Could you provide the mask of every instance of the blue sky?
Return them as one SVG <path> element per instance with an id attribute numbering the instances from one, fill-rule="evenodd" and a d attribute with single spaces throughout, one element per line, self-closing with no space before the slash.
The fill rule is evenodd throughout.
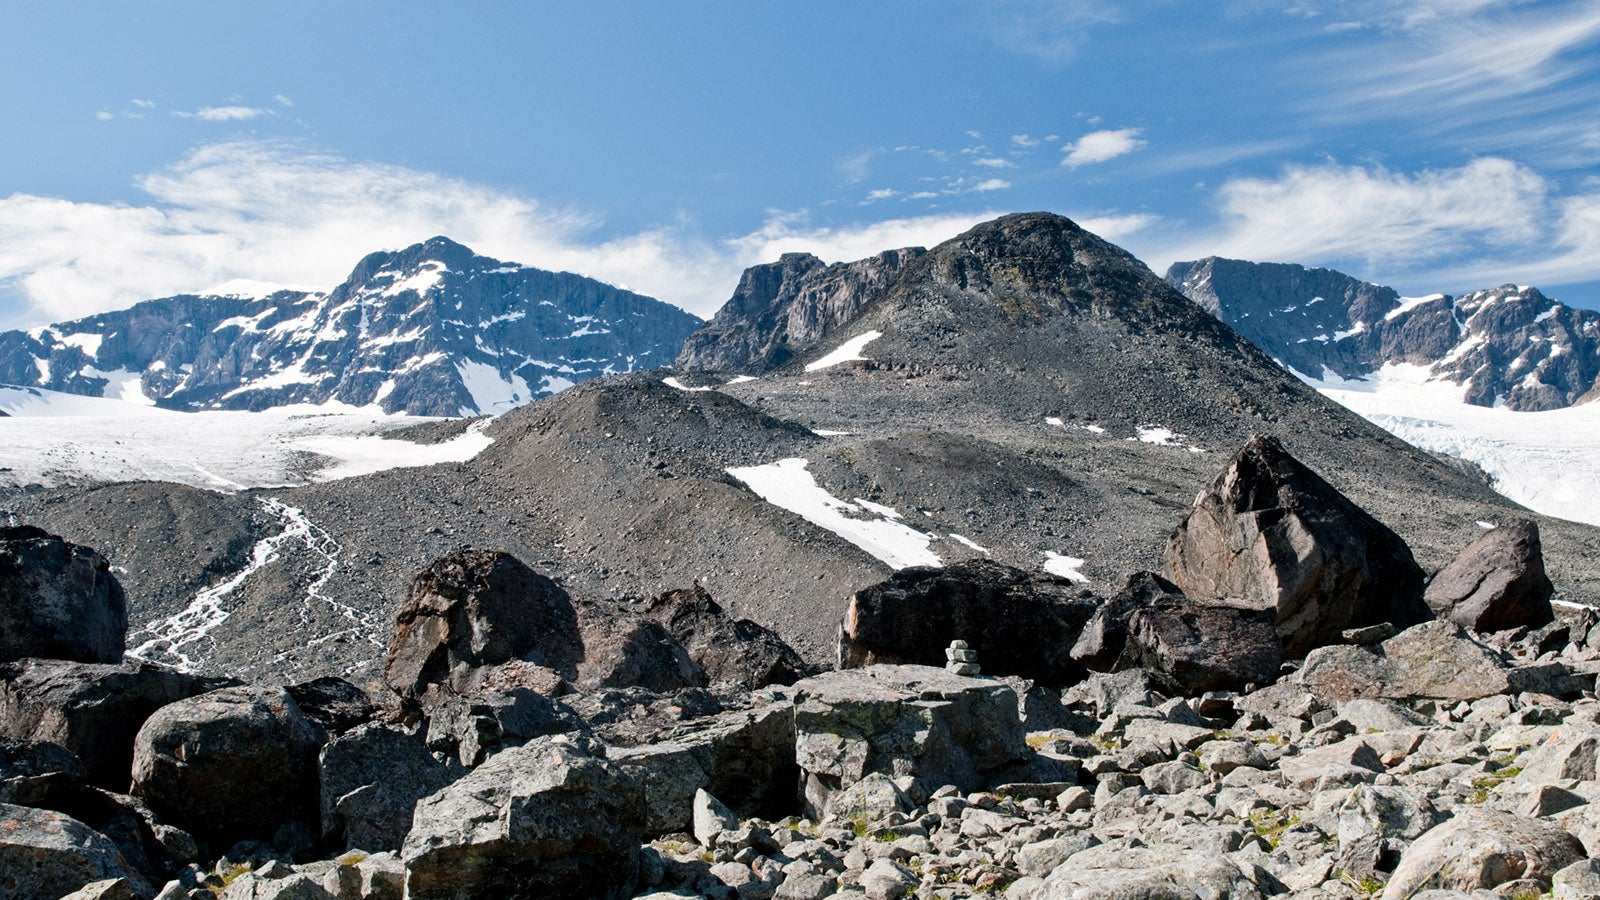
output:
<path id="1" fill-rule="evenodd" d="M 1171 261 L 1212 254 L 1330 266 L 1413 293 L 1460 292 L 1510 281 L 1536 284 L 1569 303 L 1600 307 L 1600 3 L 1509 0 L 1222 0 L 1216 3 L 1011 0 L 926 3 L 276 3 L 13 4 L 0 43 L 11 74 L 0 86 L 0 327 L 29 326 L 242 279 L 331 288 L 364 253 L 446 234 L 492 256 L 602 277 L 708 315 L 729 295 L 743 267 L 794 249 L 847 260 L 899 245 L 935 243 L 998 213 L 1043 209 L 1068 214 L 1162 269 Z"/>

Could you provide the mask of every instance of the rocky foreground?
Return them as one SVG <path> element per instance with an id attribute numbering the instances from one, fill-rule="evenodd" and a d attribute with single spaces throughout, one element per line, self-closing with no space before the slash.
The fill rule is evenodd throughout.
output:
<path id="1" fill-rule="evenodd" d="M 1398 537 L 1264 437 L 1239 450 L 1171 534 L 1163 573 L 1137 572 L 1114 597 L 1099 597 L 1063 579 L 985 562 L 905 571 L 850 598 L 840 626 L 839 670 L 816 673 L 771 631 L 728 615 L 699 585 L 640 602 L 584 601 L 504 552 L 464 549 L 420 572 L 396 617 L 381 685 L 331 678 L 285 685 L 200 676 L 121 658 L 126 619 L 122 592 L 97 554 L 26 526 L 0 532 L 0 898 L 484 898 L 694 896 L 729 898 L 933 897 L 1100 898 L 1600 897 L 1600 701 L 1600 618 L 1588 607 L 1553 607 L 1536 528 L 1525 522 L 1496 526 L 1430 578 Z"/>

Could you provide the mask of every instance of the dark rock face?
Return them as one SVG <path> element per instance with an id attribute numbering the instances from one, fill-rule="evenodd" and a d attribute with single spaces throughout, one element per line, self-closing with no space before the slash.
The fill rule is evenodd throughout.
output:
<path id="1" fill-rule="evenodd" d="M 264 409 L 289 403 L 339 401 L 356 405 L 376 403 L 389 412 L 446 416 L 495 413 L 601 374 L 667 365 L 700 320 L 676 307 L 581 276 L 513 265 L 479 255 L 442 236 L 398 251 L 373 253 L 360 261 L 345 282 L 326 294 L 283 290 L 260 299 L 186 295 L 147 301 L 130 308 L 53 326 L 38 333 L 0 332 L 0 382 L 96 396 L 120 390 L 100 372 L 132 372 L 138 392 L 168 408 Z M 43 376 L 35 358 L 49 362 Z"/>
<path id="2" fill-rule="evenodd" d="M 125 878 L 138 896 L 149 897 L 154 893 L 147 882 L 124 858 L 112 842 L 75 819 L 61 813 L 0 803 L 0 900 L 30 900 L 59 897 L 73 892 L 91 882 L 119 878 Z"/>
<path id="3" fill-rule="evenodd" d="M 1080 680 L 1088 672 L 1069 652 L 1097 605 L 1067 579 L 980 560 L 937 569 L 919 567 L 901 570 L 882 583 L 858 591 L 852 596 L 840 633 L 840 667 L 851 668 L 881 663 L 943 666 L 946 649 L 953 640 L 965 640 L 977 654 L 985 675 L 1013 675 L 1052 685 L 1068 685 Z"/>
<path id="4" fill-rule="evenodd" d="M 1198 497 L 1193 508 L 1169 539 L 1164 573 L 1188 596 L 1200 598 L 1235 598 L 1247 604 L 1275 610 L 1286 658 L 1300 658 L 1316 647 L 1338 642 L 1343 629 L 1387 622 L 1403 627 L 1431 618 L 1421 599 L 1423 575 L 1403 540 L 1297 461 L 1272 437 L 1257 436 L 1236 453 L 1224 470 Z"/>
<path id="5" fill-rule="evenodd" d="M 89 781 L 110 791 L 127 791 L 135 736 L 151 714 L 166 705 L 234 683 L 231 679 L 203 678 L 144 663 L 110 665 L 31 659 L 0 666 L 0 737 L 61 743 L 83 761 Z"/>
<path id="6" fill-rule="evenodd" d="M 584 602 L 578 608 L 582 658 L 574 674 L 574 684 L 581 691 L 635 687 L 658 693 L 705 686 L 705 675 L 662 624 L 640 616 L 632 610 L 603 602 Z"/>
<path id="7" fill-rule="evenodd" d="M 1545 571 L 1537 523 L 1526 519 L 1491 530 L 1466 548 L 1433 578 L 1426 589 L 1425 600 L 1436 616 L 1483 633 L 1548 624 L 1554 618 L 1550 600 L 1554 589 Z"/>
<path id="8" fill-rule="evenodd" d="M 573 603 L 562 588 L 504 552 L 466 549 L 441 557 L 413 579 L 409 597 L 401 609 L 385 662 L 385 679 L 404 699 L 420 699 L 432 686 L 459 693 L 466 689 L 473 670 L 516 660 L 527 660 L 561 672 L 574 672 L 583 648 Z"/>
<path id="9" fill-rule="evenodd" d="M 747 619 L 735 619 L 727 614 L 705 589 L 698 585 L 690 589 L 666 592 L 649 601 L 644 610 L 646 618 L 660 624 L 685 651 L 710 684 L 730 683 L 753 689 L 775 684 L 790 684 L 807 674 L 808 668 L 799 655 L 773 632 Z"/>
<path id="10" fill-rule="evenodd" d="M 474 766 L 504 747 L 520 745 L 536 737 L 587 730 L 585 723 L 564 705 L 530 689 L 514 689 L 503 692 L 491 692 L 469 697 L 443 697 L 430 710 L 426 740 L 428 750 L 459 759 L 462 766 Z"/>
<path id="11" fill-rule="evenodd" d="M 318 821 L 318 753 L 325 736 L 301 712 L 291 696 L 281 688 L 244 687 L 223 689 L 168 705 L 149 717 L 135 739 L 132 794 L 145 800 L 157 813 L 218 851 L 244 839 L 271 840 L 280 827 L 294 821 L 307 826 Z"/>
<path id="12" fill-rule="evenodd" d="M 909 262 L 924 254 L 922 247 L 886 251 L 865 260 L 827 265 L 811 254 L 786 253 L 776 262 L 747 268 L 731 298 L 710 321 L 688 337 L 674 365 L 682 369 L 700 369 L 754 375 L 772 370 L 810 349 L 856 315 L 862 307 L 889 286 Z"/>
<path id="13" fill-rule="evenodd" d="M 286 690 L 307 719 L 330 736 L 342 734 L 377 717 L 378 711 L 362 688 L 343 679 L 334 677 L 321 677 L 308 682 L 286 686 Z"/>
<path id="14" fill-rule="evenodd" d="M 1114 671 L 1125 650 L 1130 620 L 1136 611 L 1164 599 L 1181 602 L 1187 599 L 1175 585 L 1152 572 L 1139 572 L 1130 576 L 1124 588 L 1094 611 L 1070 651 L 1072 657 L 1090 669 L 1100 672 Z"/>
<path id="15" fill-rule="evenodd" d="M 1184 694 L 1192 696 L 1215 690 L 1242 690 L 1249 684 L 1264 685 L 1275 680 L 1283 658 L 1273 610 L 1219 603 L 1195 603 L 1185 599 L 1176 603 L 1166 598 L 1137 609 L 1129 620 L 1127 641 L 1119 667 L 1139 667 L 1166 675 Z"/>
<path id="16" fill-rule="evenodd" d="M 416 801 L 445 787 L 461 774 L 459 770 L 435 759 L 418 737 L 388 727 L 374 724 L 361 727 L 329 742 L 321 751 L 319 765 L 322 834 L 324 841 L 338 848 L 371 852 L 398 852 L 409 829 Z"/>
<path id="17" fill-rule="evenodd" d="M 109 563 L 94 550 L 69 543 L 33 526 L 0 527 L 0 663 L 28 657 L 43 657 L 94 663 L 121 662 L 128 622 L 127 608 L 123 590 L 110 571 Z"/>
<path id="18" fill-rule="evenodd" d="M 455 900 L 462 897 L 499 897 L 515 900 L 556 897 L 626 898 L 634 891 L 643 821 L 641 801 L 626 775 L 617 766 L 579 744 L 560 738 L 546 738 L 497 754 L 466 777 L 418 803 L 401 855 L 407 870 L 406 897 L 416 900 Z"/>
<path id="19" fill-rule="evenodd" d="M 1325 368 L 1344 378 L 1361 378 L 1392 362 L 1428 366 L 1435 376 L 1466 386 L 1467 403 L 1533 411 L 1572 406 L 1594 395 L 1600 383 L 1600 312 L 1563 305 L 1526 286 L 1505 285 L 1456 297 L 1440 294 L 1422 298 L 1401 298 L 1390 288 L 1367 283 L 1331 270 L 1285 264 L 1247 262 L 1214 258 L 1173 264 L 1165 280 L 1278 360 L 1309 377 L 1321 377 Z"/>
<path id="20" fill-rule="evenodd" d="M 49 808 L 78 792 L 85 781 L 82 763 L 65 747 L 48 741 L 25 741 L 0 738 L 0 803 Z"/>

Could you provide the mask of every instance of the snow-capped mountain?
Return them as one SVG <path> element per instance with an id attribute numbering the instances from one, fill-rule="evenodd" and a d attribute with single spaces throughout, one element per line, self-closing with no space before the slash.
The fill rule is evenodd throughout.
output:
<path id="1" fill-rule="evenodd" d="M 668 365 L 700 320 L 663 302 L 570 273 L 555 273 L 483 257 L 446 238 L 437 237 L 400 251 L 372 253 L 360 261 L 345 282 L 326 293 L 283 290 L 257 297 L 184 295 L 142 302 L 131 308 L 38 329 L 0 333 L 0 382 L 99 397 L 113 397 L 175 409 L 260 410 L 294 404 L 342 404 L 420 415 L 472 415 L 498 412 L 598 375 Z"/>
<path id="2" fill-rule="evenodd" d="M 1366 283 L 1330 269 L 1210 258 L 1170 266 L 1166 280 L 1275 358 L 1308 379 L 1362 379 L 1393 363 L 1425 367 L 1430 379 L 1461 385 L 1464 403 L 1522 411 L 1554 410 L 1600 398 L 1600 313 L 1567 306 L 1528 286 L 1507 285 L 1453 297 L 1441 293 L 1407 299 L 1388 287 Z"/>

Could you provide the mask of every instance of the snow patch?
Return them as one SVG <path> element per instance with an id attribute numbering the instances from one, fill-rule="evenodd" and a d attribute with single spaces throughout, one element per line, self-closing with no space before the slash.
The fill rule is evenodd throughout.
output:
<path id="1" fill-rule="evenodd" d="M 730 468 L 725 470 L 767 502 L 793 513 L 841 537 L 895 569 L 913 566 L 942 566 L 942 559 L 928 548 L 934 537 L 890 518 L 859 518 L 861 514 L 878 515 L 869 508 L 837 498 L 819 486 L 807 469 L 808 459 L 791 458 L 767 465 Z"/>
<path id="2" fill-rule="evenodd" d="M 813 372 L 829 368 L 845 362 L 854 361 L 866 361 L 867 358 L 861 355 L 866 345 L 882 336 L 881 331 L 871 330 L 847 341 L 831 352 L 819 359 L 806 365 L 804 371 Z"/>
<path id="3" fill-rule="evenodd" d="M 455 364 L 464 386 L 472 398 L 476 411 L 481 414 L 492 414 L 508 410 L 531 400 L 533 393 L 525 380 L 516 374 L 505 376 L 494 366 L 469 360 L 461 360 Z"/>
<path id="4" fill-rule="evenodd" d="M 1437 293 L 1419 297 L 1403 297 L 1399 299 L 1399 304 L 1393 309 L 1384 314 L 1384 321 L 1391 321 L 1421 306 L 1434 301 L 1446 299 L 1446 294 Z"/>
<path id="5" fill-rule="evenodd" d="M 411 290 L 421 297 L 437 285 L 444 275 L 450 271 L 443 263 L 436 261 L 427 261 L 420 266 L 417 272 L 406 278 L 400 280 L 381 292 L 381 296 L 392 297 Z"/>
<path id="6" fill-rule="evenodd" d="M 947 536 L 976 551 L 987 555 L 992 552 L 988 549 L 983 547 L 968 538 L 958 534 L 952 533 Z"/>
<path id="7" fill-rule="evenodd" d="M 1091 580 L 1081 572 L 1081 567 L 1086 563 L 1084 559 L 1056 553 L 1052 551 L 1045 551 L 1045 560 L 1041 567 L 1045 572 L 1065 578 L 1076 583 L 1085 584 Z"/>
<path id="8" fill-rule="evenodd" d="M 59 341 L 66 345 L 76 347 L 93 359 L 97 356 L 98 352 L 105 335 L 90 333 L 80 333 L 60 336 Z"/>
<path id="9" fill-rule="evenodd" d="M 715 388 L 711 386 L 690 387 L 674 376 L 670 376 L 662 379 L 662 383 L 669 387 L 682 391 L 697 392 L 711 391 Z"/>
<path id="10" fill-rule="evenodd" d="M 374 435 L 331 435 L 302 438 L 297 445 L 306 450 L 336 460 L 335 464 L 312 475 L 312 481 L 325 482 L 365 475 L 397 468 L 418 467 L 450 462 L 464 462 L 472 459 L 492 444 L 492 439 L 482 432 L 491 419 L 484 419 L 471 424 L 464 433 L 447 441 L 430 444 L 421 444 Z"/>

